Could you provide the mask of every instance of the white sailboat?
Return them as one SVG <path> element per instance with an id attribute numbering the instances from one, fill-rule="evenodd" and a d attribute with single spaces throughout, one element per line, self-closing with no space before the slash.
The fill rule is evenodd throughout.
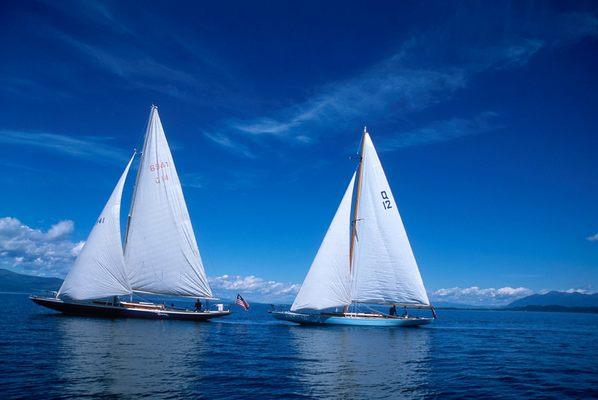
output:
<path id="1" fill-rule="evenodd" d="M 124 184 L 135 155 L 131 158 L 77 258 L 55 297 L 30 296 L 35 303 L 66 313 L 91 315 L 202 320 L 228 315 L 229 311 L 218 305 L 218 310 L 202 310 L 200 299 L 214 299 L 201 259 L 177 172 L 156 107 L 152 105 L 127 223 L 124 248 L 121 242 L 120 209 Z M 131 299 L 134 293 L 196 298 L 195 309 L 182 309 L 149 302 L 135 302 Z M 119 296 L 129 296 L 131 301 L 120 301 Z"/>
<path id="2" fill-rule="evenodd" d="M 356 171 L 351 179 L 339 206 L 300 290 L 289 311 L 272 311 L 273 316 L 278 319 L 304 324 L 370 325 L 381 326 L 416 326 L 430 323 L 432 318 L 413 317 L 406 314 L 396 316 L 396 306 L 432 309 L 423 282 L 395 201 L 378 156 L 368 132 L 364 129 L 360 150 L 360 160 Z M 366 308 L 368 304 L 390 305 L 392 310 L 388 314 L 372 310 L 360 312 L 359 308 Z"/>

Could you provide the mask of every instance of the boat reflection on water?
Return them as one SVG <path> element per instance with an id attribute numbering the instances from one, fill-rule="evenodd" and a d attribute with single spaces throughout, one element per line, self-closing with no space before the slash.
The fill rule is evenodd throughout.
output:
<path id="1" fill-rule="evenodd" d="M 351 398 L 398 398 L 416 394 L 421 395 L 427 392 L 430 369 L 430 351 L 431 329 L 389 329 L 354 327 L 318 328 L 294 327 L 290 330 L 294 345 L 302 360 L 300 367 L 302 378 L 311 389 L 309 394 L 318 397 Z"/>
<path id="2" fill-rule="evenodd" d="M 434 393 L 431 360 L 435 329 L 388 329 L 372 327 L 308 327 L 274 323 L 257 304 L 254 318 L 250 313 L 233 315 L 236 321 L 199 324 L 163 320 L 159 321 L 73 317 L 57 314 L 37 315 L 33 322 L 51 328 L 45 341 L 51 348 L 52 366 L 44 377 L 49 387 L 48 396 L 78 397 L 159 398 L 234 398 L 249 399 L 305 397 L 324 398 L 386 398 L 419 397 Z"/>
<path id="3" fill-rule="evenodd" d="M 94 397 L 115 396 L 129 398 L 135 398 L 149 395 L 166 398 L 170 394 L 191 395 L 196 389 L 184 386 L 192 384 L 193 379 L 189 379 L 189 375 L 193 373 L 189 366 L 189 356 L 193 355 L 193 361 L 202 360 L 209 344 L 205 339 L 205 324 L 186 323 L 182 324 L 170 321 L 150 321 L 131 319 L 119 319 L 111 320 L 91 318 L 75 318 L 56 314 L 58 331 L 58 345 L 63 356 L 54 364 L 58 375 L 64 382 L 64 393 L 76 397 L 85 395 Z M 195 370 L 199 372 L 203 366 L 195 364 Z"/>

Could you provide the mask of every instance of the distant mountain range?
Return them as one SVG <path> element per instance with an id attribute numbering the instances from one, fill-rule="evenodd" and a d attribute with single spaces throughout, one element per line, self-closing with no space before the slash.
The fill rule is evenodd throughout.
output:
<path id="1" fill-rule="evenodd" d="M 592 294 L 572 293 L 564 292 L 553 291 L 543 294 L 535 294 L 516 300 L 504 307 L 500 308 L 506 310 L 511 309 L 531 311 L 573 311 L 598 312 L 598 293 Z M 4 269 L 0 269 L 0 292 L 33 293 L 44 291 L 57 291 L 62 283 L 62 279 L 51 277 L 42 277 L 20 274 Z M 471 309 L 486 309 L 491 308 L 496 309 L 496 307 L 486 306 L 475 306 L 457 303 L 443 302 L 438 302 L 433 305 L 438 308 Z"/>
<path id="2" fill-rule="evenodd" d="M 62 283 L 62 279 L 50 277 L 42 277 L 20 274 L 4 269 L 0 269 L 0 292 L 33 293 L 43 291 L 57 291 Z"/>
<path id="3" fill-rule="evenodd" d="M 433 302 L 434 306 L 439 309 L 467 309 L 471 310 L 478 309 L 482 310 L 486 309 L 501 310 L 534 311 L 582 312 L 598 313 L 598 293 L 594 294 L 572 293 L 566 292 L 553 291 L 543 294 L 535 294 L 516 300 L 505 306 L 500 307 L 494 306 L 485 306 L 446 302 Z"/>
<path id="4" fill-rule="evenodd" d="M 573 307 L 598 307 L 598 293 L 592 294 L 587 294 L 552 291 L 544 294 L 535 294 L 514 301 L 507 306 L 507 308 L 515 308 L 531 306 L 550 306 Z"/>
<path id="5" fill-rule="evenodd" d="M 432 301 L 433 306 L 438 309 L 487 309 L 491 307 L 492 306 L 484 305 L 473 305 L 461 303 L 442 301 Z"/>

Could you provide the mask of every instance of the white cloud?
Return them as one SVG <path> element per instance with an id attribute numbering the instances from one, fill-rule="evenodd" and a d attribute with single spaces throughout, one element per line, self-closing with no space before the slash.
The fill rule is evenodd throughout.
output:
<path id="1" fill-rule="evenodd" d="M 592 294 L 595 292 L 590 288 L 571 288 L 566 290 L 563 292 L 570 293 L 591 294 Z"/>
<path id="2" fill-rule="evenodd" d="M 586 239 L 589 241 L 598 241 L 598 233 L 596 233 L 596 234 L 588 236 Z"/>
<path id="3" fill-rule="evenodd" d="M 475 286 L 464 288 L 456 287 L 439 289 L 433 292 L 431 297 L 435 301 L 440 301 L 476 305 L 505 305 L 516 299 L 533 294 L 531 289 L 522 287 L 482 288 Z"/>
<path id="4" fill-rule="evenodd" d="M 29 227 L 17 219 L 10 217 L 0 218 L 0 267 L 12 269 L 22 273 L 44 276 L 64 276 L 77 255 L 83 246 L 83 242 L 74 243 L 69 239 L 74 227 L 73 221 L 61 221 L 55 224 L 46 231 Z"/>
<path id="5" fill-rule="evenodd" d="M 46 235 L 49 240 L 54 240 L 66 237 L 72 233 L 74 229 L 74 222 L 70 220 L 64 220 L 57 223 L 51 227 L 48 231 Z"/>
<path id="6" fill-rule="evenodd" d="M 104 138 L 82 136 L 80 137 L 69 136 L 60 134 L 41 132 L 34 132 L 7 130 L 0 130 L 0 143 L 38 148 L 49 152 L 65 154 L 74 157 L 106 162 L 121 162 L 127 159 L 122 151 L 105 143 Z"/>
<path id="7" fill-rule="evenodd" d="M 234 297 L 237 293 L 241 293 L 245 297 L 257 301 L 263 301 L 267 302 L 274 301 L 288 301 L 292 300 L 299 290 L 300 285 L 296 284 L 284 283 L 271 280 L 267 280 L 251 275 L 247 276 L 233 275 L 223 275 L 209 278 L 210 284 L 213 290 L 218 296 L 225 297 Z"/>

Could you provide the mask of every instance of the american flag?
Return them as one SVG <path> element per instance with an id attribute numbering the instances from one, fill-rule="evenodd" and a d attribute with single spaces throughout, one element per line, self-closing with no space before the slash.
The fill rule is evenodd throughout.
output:
<path id="1" fill-rule="evenodd" d="M 236 304 L 241 307 L 246 311 L 249 309 L 249 305 L 246 300 L 242 298 L 240 294 L 237 294 L 237 297 L 235 303 Z"/>

